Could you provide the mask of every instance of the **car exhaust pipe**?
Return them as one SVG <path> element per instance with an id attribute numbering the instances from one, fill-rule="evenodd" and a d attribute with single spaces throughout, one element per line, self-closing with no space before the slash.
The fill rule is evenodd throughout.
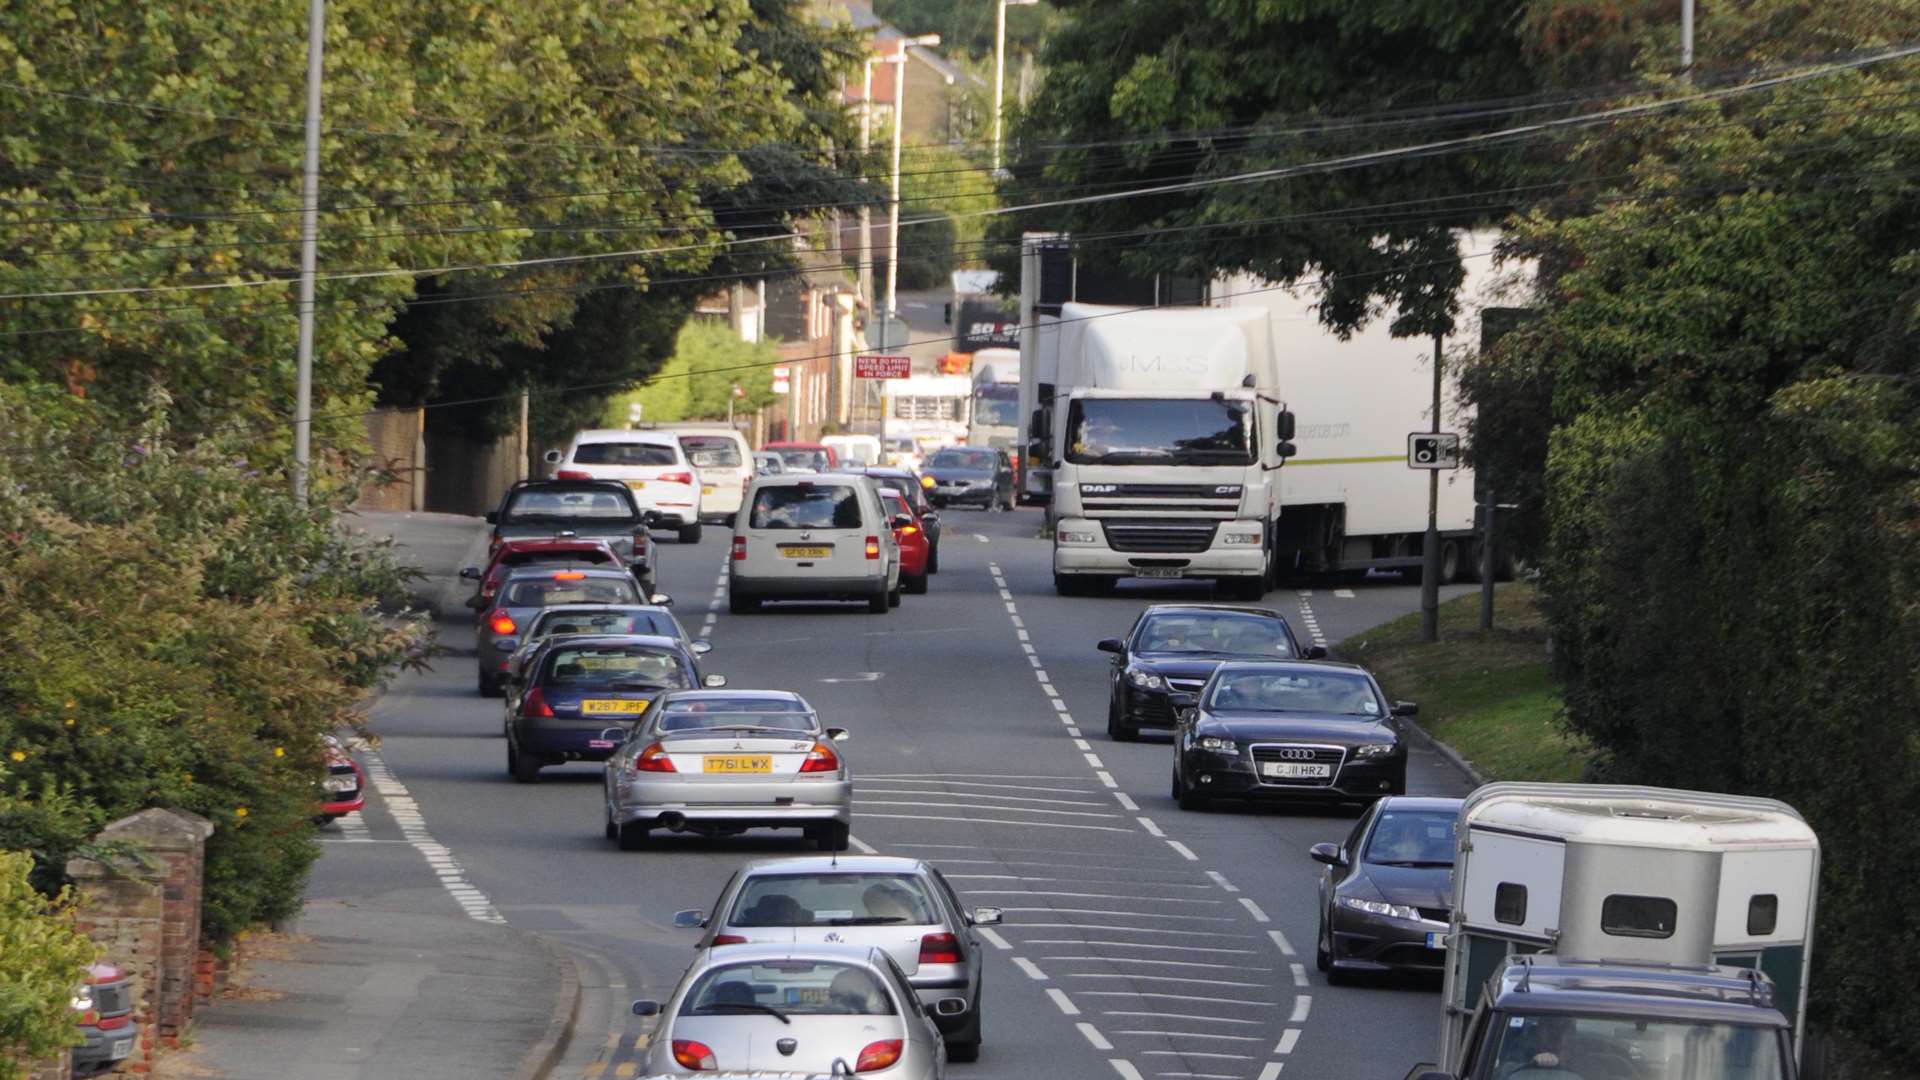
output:
<path id="1" fill-rule="evenodd" d="M 683 815 L 677 812 L 662 813 L 658 820 L 660 827 L 671 831 L 678 832 L 686 830 L 686 821 Z"/>

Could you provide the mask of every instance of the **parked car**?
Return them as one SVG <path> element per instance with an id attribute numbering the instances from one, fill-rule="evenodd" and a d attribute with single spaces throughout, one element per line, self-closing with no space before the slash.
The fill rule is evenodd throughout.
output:
<path id="1" fill-rule="evenodd" d="M 942 528 L 941 516 L 928 497 L 928 479 L 911 469 L 890 466 L 864 469 L 864 474 L 878 483 L 900 489 L 912 505 L 914 512 L 920 519 L 920 527 L 929 541 L 928 574 L 938 573 L 938 560 Z"/>
<path id="2" fill-rule="evenodd" d="M 789 469 L 797 468 L 821 473 L 833 471 L 839 466 L 840 462 L 834 448 L 818 442 L 776 441 L 763 444 L 762 451 L 778 454 Z"/>
<path id="3" fill-rule="evenodd" d="M 1284 616 L 1268 608 L 1204 604 L 1155 604 L 1144 609 L 1124 638 L 1102 639 L 1096 648 L 1113 656 L 1109 676 L 1108 735 L 1117 741 L 1135 740 L 1142 729 L 1170 729 L 1176 725 L 1169 695 L 1197 693 L 1218 665 L 1229 660 L 1323 659 L 1327 653 L 1321 646 L 1302 647 Z"/>
<path id="4" fill-rule="evenodd" d="M 615 550 L 610 541 L 603 537 L 589 538 L 562 536 L 502 541 L 494 550 L 485 568 L 467 567 L 460 571 L 461 578 L 479 583 L 475 594 L 466 604 L 478 613 L 483 613 L 490 608 L 501 584 L 512 570 L 536 564 L 615 566 L 626 564 L 644 591 L 650 593 L 654 590 L 652 540 L 633 540 L 633 555 L 630 559 Z M 476 622 L 484 619 L 484 614 L 476 614 Z"/>
<path id="5" fill-rule="evenodd" d="M 507 717 L 507 771 L 518 783 L 533 783 L 543 767 L 574 761 L 599 762 L 613 756 L 633 723 L 667 690 L 726 685 L 724 676 L 701 674 L 694 653 L 675 638 L 654 636 L 568 637 L 541 651 L 536 662 L 529 664 L 523 684 L 517 686 L 517 709 Z"/>
<path id="6" fill-rule="evenodd" d="M 900 549 L 875 485 L 864 477 L 847 474 L 758 477 L 748 491 L 746 510 L 736 521 L 729 564 L 729 606 L 735 615 L 757 611 L 766 600 L 865 600 L 873 612 L 883 614 L 900 601 Z"/>
<path id="7" fill-rule="evenodd" d="M 509 658 L 506 676 L 509 680 L 521 677 L 530 658 L 554 638 L 578 635 L 664 636 L 679 639 L 694 655 L 703 656 L 713 648 L 709 640 L 692 638 L 666 605 L 657 603 L 642 605 L 563 605 L 539 610 L 519 634 L 520 643 Z M 655 600 L 670 599 L 656 594 Z"/>
<path id="8" fill-rule="evenodd" d="M 1219 665 L 1198 695 L 1179 695 L 1174 702 L 1180 713 L 1175 735 L 1172 794 L 1182 809 L 1201 809 L 1215 799 L 1298 800 L 1366 800 L 1405 793 L 1407 757 L 1398 719 L 1416 712 L 1411 702 L 1389 703 L 1370 674 L 1355 665 L 1329 662 L 1293 661 L 1260 663 L 1232 662 Z"/>
<path id="9" fill-rule="evenodd" d="M 1327 867 L 1320 877 L 1316 966 L 1334 982 L 1351 973 L 1404 971 L 1441 974 L 1447 957 L 1445 942 L 1451 917 L 1456 822 L 1464 800 L 1457 798 L 1395 796 L 1376 800 L 1360 818 L 1343 842 L 1314 844 L 1309 855 Z"/>
<path id="10" fill-rule="evenodd" d="M 512 655 L 519 647 L 521 630 L 539 610 L 552 606 L 586 604 L 639 605 L 645 601 L 632 577 L 627 572 L 602 567 L 538 565 L 511 571 L 495 598 L 494 605 L 483 617 L 476 641 L 478 691 L 482 696 L 497 697 L 505 691 L 501 681 Z"/>
<path id="11" fill-rule="evenodd" d="M 326 774 L 321 783 L 322 793 L 319 815 L 321 822 L 335 821 L 349 813 L 359 812 L 364 809 L 365 776 L 360 767 L 338 738 L 326 734 L 322 738 Z"/>
<path id="12" fill-rule="evenodd" d="M 901 567 L 900 576 L 903 591 L 912 594 L 925 594 L 928 590 L 930 544 L 920 518 L 914 511 L 911 502 L 897 487 L 882 487 L 879 492 L 889 515 L 893 533 L 900 550 Z"/>
<path id="13" fill-rule="evenodd" d="M 678 437 L 671 432 L 610 429 L 582 431 L 575 436 L 568 450 L 549 452 L 545 459 L 556 467 L 555 480 L 606 480 L 624 484 L 641 510 L 655 512 L 662 526 L 676 528 L 680 543 L 697 543 L 701 536 L 702 484 Z"/>
<path id="14" fill-rule="evenodd" d="M 739 431 L 719 425 L 676 425 L 666 429 L 677 435 L 684 451 L 701 481 L 701 518 L 703 522 L 729 525 L 740 507 L 744 490 L 754 474 L 748 443 Z"/>
<path id="15" fill-rule="evenodd" d="M 975 504 L 988 511 L 1012 508 L 1014 495 L 1012 466 L 1003 450 L 992 448 L 950 447 L 936 451 L 926 459 L 924 473 L 935 481 L 930 496 L 936 506 Z"/>
<path id="16" fill-rule="evenodd" d="M 946 1053 L 941 1035 L 907 982 L 907 976 L 884 950 L 853 945 L 743 945 L 700 953 L 666 1001 L 636 1000 L 632 1010 L 639 1016 L 660 1016 L 640 1072 L 649 1076 L 679 1076 L 729 1071 L 793 1074 L 855 1074 L 880 1080 L 945 1080 Z"/>
<path id="17" fill-rule="evenodd" d="M 982 1041 L 982 970 L 986 954 L 974 927 L 999 924 L 1002 914 L 999 908 L 966 909 L 945 877 L 930 864 L 912 859 L 879 856 L 811 857 L 753 860 L 728 880 L 709 912 L 685 911 L 675 914 L 676 926 L 705 928 L 697 949 L 768 943 L 822 944 L 836 942 L 884 949 L 909 975 L 909 983 L 945 1037 L 949 1061 L 975 1061 Z"/>
<path id="18" fill-rule="evenodd" d="M 624 484 L 616 481 L 572 480 L 531 480 L 514 483 L 503 496 L 501 504 L 484 518 L 492 527 L 490 551 L 508 541 L 522 539 L 605 539 L 626 564 L 637 558 L 646 565 L 648 576 L 653 570 L 651 522 L 658 519 L 634 500 L 633 492 Z"/>
<path id="19" fill-rule="evenodd" d="M 796 469 L 790 469 L 779 453 L 774 451 L 763 450 L 754 452 L 752 456 L 754 475 L 778 475 L 791 471 L 803 471 Z"/>
<path id="20" fill-rule="evenodd" d="M 91 965 L 71 1002 L 82 1042 L 72 1049 L 72 1067 L 75 1076 L 92 1075 L 109 1069 L 132 1054 L 137 1035 L 132 1016 L 134 1004 L 131 980 L 125 970 L 105 962 Z"/>
<path id="21" fill-rule="evenodd" d="M 834 744 L 847 739 L 844 729 L 823 727 L 811 706 L 797 694 L 785 691 L 677 692 L 659 695 L 604 767 L 605 833 L 627 851 L 644 848 L 653 829 L 725 836 L 756 828 L 799 828 L 820 850 L 843 851 L 849 845 L 851 773 Z"/>

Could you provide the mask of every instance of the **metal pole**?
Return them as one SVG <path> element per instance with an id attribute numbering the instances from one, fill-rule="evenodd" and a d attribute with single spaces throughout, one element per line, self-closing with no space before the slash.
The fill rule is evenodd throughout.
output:
<path id="1" fill-rule="evenodd" d="M 1421 600 L 1421 641 L 1434 642 L 1438 637 L 1438 591 L 1440 571 L 1440 542 L 1437 525 L 1438 482 L 1439 470 L 1429 470 L 1429 503 L 1427 524 L 1423 547 L 1423 564 Z M 1432 415 L 1432 431 L 1437 434 L 1441 431 L 1442 353 L 1442 337 L 1436 333 L 1434 340 Z"/>
<path id="2" fill-rule="evenodd" d="M 1694 59 L 1694 0 L 1681 0 L 1681 70 L 1683 78 L 1690 80 L 1690 74 Z"/>
<path id="3" fill-rule="evenodd" d="M 1492 630 L 1494 624 L 1495 546 L 1495 517 L 1497 510 L 1497 498 L 1489 485 L 1486 490 L 1480 542 L 1479 565 L 1481 586 L 1480 605 L 1480 629 L 1484 631 Z"/>
<path id="4" fill-rule="evenodd" d="M 871 206 L 863 202 L 858 211 L 860 235 L 858 245 L 858 289 L 860 301 L 871 314 L 873 307 L 873 250 L 871 240 Z M 863 66 L 864 76 L 860 115 L 860 168 L 864 172 L 870 148 L 871 122 L 871 102 L 873 86 L 873 59 L 868 57 Z"/>
<path id="5" fill-rule="evenodd" d="M 311 451 L 312 397 L 312 357 L 314 338 L 316 247 L 324 34 L 325 27 L 324 0 L 309 0 L 307 88 L 302 193 L 300 275 L 298 290 L 298 332 L 292 480 L 292 492 L 296 501 L 304 503 L 307 498 Z"/>
<path id="6" fill-rule="evenodd" d="M 992 170 L 996 175 L 1002 167 L 1002 120 L 1004 85 L 1006 18 L 1007 0 L 996 0 L 996 12 L 992 148 Z"/>
<path id="7" fill-rule="evenodd" d="M 889 324 L 897 311 L 898 247 L 902 139 L 907 71 L 907 47 L 903 44 L 895 60 L 894 96 L 889 213 L 888 259 L 885 314 Z"/>

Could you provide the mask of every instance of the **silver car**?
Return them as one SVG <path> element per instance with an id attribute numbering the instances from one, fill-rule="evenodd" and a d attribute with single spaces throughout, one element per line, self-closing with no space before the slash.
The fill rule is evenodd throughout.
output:
<path id="1" fill-rule="evenodd" d="M 654 604 L 609 605 L 603 604 L 558 605 L 539 610 L 519 634 L 519 645 L 509 658 L 506 673 L 508 680 L 523 675 L 528 660 L 549 637 L 571 634 L 610 635 L 654 635 L 678 638 L 695 655 L 704 655 L 712 650 L 712 643 L 705 639 L 694 639 L 664 605 Z"/>
<path id="2" fill-rule="evenodd" d="M 539 564 L 514 569 L 504 580 L 476 636 L 477 656 L 483 686 L 490 679 L 496 683 L 508 672 L 510 659 L 521 645 L 520 633 L 543 608 L 564 605 L 638 605 L 645 602 L 638 585 L 627 570 L 590 566 Z"/>
<path id="3" fill-rule="evenodd" d="M 940 871 L 920 860 L 887 856 L 809 857 L 751 861 L 725 884 L 710 913 L 694 910 L 676 913 L 676 926 L 706 928 L 696 948 L 725 951 L 739 944 L 781 943 L 806 944 L 841 942 L 884 949 L 910 975 L 909 983 L 946 1038 L 949 1061 L 967 1062 L 977 1059 L 982 1039 L 982 967 L 985 954 L 974 927 L 999 924 L 1003 912 L 986 906 L 968 913 Z"/>
<path id="4" fill-rule="evenodd" d="M 843 728 L 822 728 L 817 714 L 800 695 L 783 691 L 686 691 L 667 693 L 654 700 L 616 753 L 606 761 L 604 777 L 605 833 L 625 850 L 644 849 L 652 829 L 727 836 L 753 828 L 798 828 L 823 851 L 846 851 L 850 833 L 852 775 L 835 745 L 849 736 Z"/>
<path id="5" fill-rule="evenodd" d="M 636 1001 L 634 1014 L 661 1017 L 649 1043 L 644 1075 L 709 1075 L 714 1072 L 853 1073 L 874 1080 L 945 1080 L 946 1052 L 938 1030 L 907 983 L 905 974 L 884 950 L 846 945 L 750 945 L 703 952 L 690 966 L 666 1002 Z"/>

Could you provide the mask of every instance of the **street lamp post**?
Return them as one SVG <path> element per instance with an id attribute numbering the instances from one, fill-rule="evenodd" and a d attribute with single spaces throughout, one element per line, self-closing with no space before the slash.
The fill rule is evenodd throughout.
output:
<path id="1" fill-rule="evenodd" d="M 889 214 L 888 268 L 886 285 L 885 326 L 891 324 L 897 310 L 898 242 L 901 166 L 908 50 L 912 46 L 936 46 L 941 39 L 939 34 L 926 34 L 900 40 L 897 52 L 887 61 L 897 65 L 893 87 L 894 93 Z"/>
<path id="2" fill-rule="evenodd" d="M 1023 6 L 1035 4 L 1038 0 L 997 0 L 996 9 L 994 87 L 992 133 L 992 172 L 998 174 L 1002 166 L 1002 143 L 1006 21 L 1006 10 L 1008 6 Z"/>
<path id="3" fill-rule="evenodd" d="M 308 493 L 312 415 L 312 357 L 314 340 L 317 216 L 324 37 L 324 0 L 309 0 L 305 134 L 302 180 L 300 273 L 298 291 L 298 319 L 296 373 L 296 398 L 293 415 L 292 493 L 297 502 L 305 503 Z"/>
<path id="4" fill-rule="evenodd" d="M 858 261 L 858 284 L 859 298 L 870 313 L 874 308 L 871 230 L 871 207 L 863 201 L 858 212 L 859 242 L 857 247 Z M 873 58 L 869 57 L 863 65 L 863 86 L 860 115 L 860 136 L 861 166 L 864 170 L 870 149 L 873 78 Z"/>

